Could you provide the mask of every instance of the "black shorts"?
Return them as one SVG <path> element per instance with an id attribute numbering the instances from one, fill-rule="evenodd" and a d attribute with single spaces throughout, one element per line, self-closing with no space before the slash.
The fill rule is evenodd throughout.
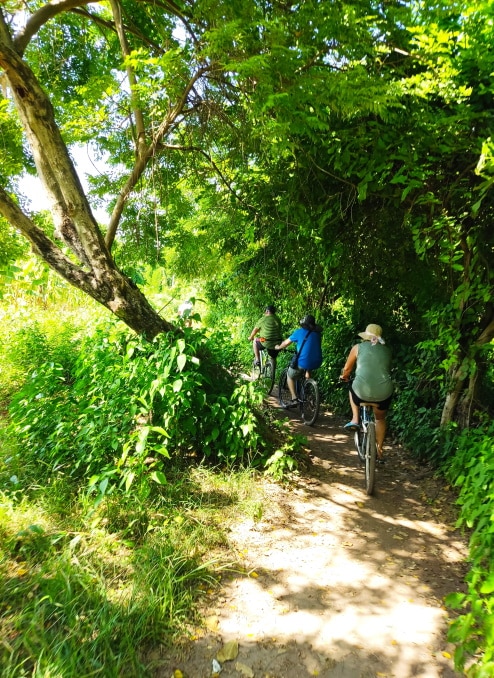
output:
<path id="1" fill-rule="evenodd" d="M 350 386 L 350 391 L 352 399 L 356 406 L 360 406 L 361 402 L 369 402 L 378 406 L 376 408 L 382 411 L 386 411 L 389 409 L 393 396 L 393 394 L 386 399 L 381 401 L 373 401 L 366 399 L 361 399 L 354 391 L 352 386 Z"/>
<path id="2" fill-rule="evenodd" d="M 264 342 L 259 339 L 256 339 L 256 343 L 260 351 L 267 351 L 271 358 L 277 358 L 278 356 L 279 351 L 274 348 L 267 348 L 264 346 Z M 280 340 L 280 345 L 283 340 L 281 338 Z"/>
<path id="3" fill-rule="evenodd" d="M 262 350 L 266 350 L 268 353 L 272 358 L 276 358 L 278 356 L 279 350 L 267 348 L 265 347 L 264 342 L 262 342 L 258 339 L 256 339 L 256 343 L 259 349 Z M 281 339 L 280 342 L 281 344 Z"/>

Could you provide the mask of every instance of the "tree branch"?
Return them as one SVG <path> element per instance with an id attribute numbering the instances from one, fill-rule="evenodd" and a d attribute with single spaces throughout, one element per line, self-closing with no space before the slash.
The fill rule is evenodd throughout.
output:
<path id="1" fill-rule="evenodd" d="M 43 259 L 52 268 L 69 282 L 89 293 L 92 288 L 90 281 L 92 276 L 74 264 L 53 242 L 19 207 L 9 196 L 4 188 L 0 186 L 0 213 L 10 224 L 14 224 L 29 241 L 35 253 Z"/>
<path id="2" fill-rule="evenodd" d="M 22 56 L 30 40 L 39 30 L 44 24 L 57 15 L 73 8 L 92 3 L 95 0 L 52 0 L 31 15 L 22 29 L 18 32 L 13 41 L 14 47 L 18 54 Z"/>
<path id="3" fill-rule="evenodd" d="M 153 135 L 153 139 L 148 147 L 137 159 L 131 174 L 118 196 L 116 203 L 111 216 L 105 240 L 107 248 L 110 250 L 113 244 L 119 223 L 126 201 L 142 175 L 149 161 L 154 155 L 161 141 L 170 129 L 183 110 L 188 96 L 196 81 L 209 70 L 209 67 L 203 67 L 198 69 L 185 88 L 180 99 L 174 107 L 168 114 L 159 126 L 157 132 Z"/>
<path id="4" fill-rule="evenodd" d="M 145 152 L 146 144 L 146 140 L 144 120 L 142 112 L 138 105 L 136 104 L 135 89 L 137 85 L 137 80 L 133 69 L 129 65 L 125 65 L 130 88 L 131 96 L 131 104 L 133 110 L 136 127 L 136 147 L 137 145 L 136 153 L 139 158 Z M 113 15 L 116 29 L 120 44 L 124 62 L 130 55 L 130 51 L 123 26 L 121 8 L 119 0 L 110 0 Z"/>

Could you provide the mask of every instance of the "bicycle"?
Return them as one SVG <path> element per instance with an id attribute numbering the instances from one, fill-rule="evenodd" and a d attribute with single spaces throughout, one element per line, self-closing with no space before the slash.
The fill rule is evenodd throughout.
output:
<path id="1" fill-rule="evenodd" d="M 354 438 L 358 457 L 361 463 L 365 465 L 365 482 L 367 495 L 373 495 L 375 484 L 375 471 L 377 454 L 376 433 L 375 428 L 374 411 L 372 405 L 363 401 L 360 405 L 360 430 L 355 431 Z"/>
<path id="2" fill-rule="evenodd" d="M 260 380 L 268 396 L 270 395 L 273 389 L 275 381 L 277 356 L 278 352 L 272 349 L 259 350 L 260 358 L 259 364 L 256 363 L 256 359 L 254 357 L 252 368 L 252 380 Z"/>
<path id="3" fill-rule="evenodd" d="M 377 454 L 377 450 L 374 411 L 372 403 L 366 402 L 360 402 L 359 411 L 360 428 L 354 432 L 354 440 L 358 458 L 360 462 L 364 465 L 365 475 L 365 485 L 367 495 L 372 495 L 375 487 L 375 473 Z M 351 383 L 344 381 L 338 383 L 349 388 Z"/>
<path id="4" fill-rule="evenodd" d="M 307 379 L 304 372 L 295 382 L 296 391 L 299 411 L 305 424 L 311 426 L 315 423 L 319 414 L 320 404 L 320 395 L 317 381 L 311 378 Z M 288 387 L 287 378 L 288 366 L 281 371 L 278 387 L 278 397 L 280 405 L 285 409 L 288 409 L 292 399 L 291 393 Z"/>

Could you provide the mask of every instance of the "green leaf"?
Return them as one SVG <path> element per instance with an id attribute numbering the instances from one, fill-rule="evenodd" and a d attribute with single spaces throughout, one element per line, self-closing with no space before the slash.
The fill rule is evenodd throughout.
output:
<path id="1" fill-rule="evenodd" d="M 99 490 L 101 495 L 105 495 L 107 487 L 108 487 L 109 479 L 110 478 L 106 477 L 99 483 Z"/>
<path id="2" fill-rule="evenodd" d="M 125 488 L 126 492 L 128 492 L 134 480 L 135 476 L 135 472 L 131 471 L 126 475 L 125 482 Z"/>
<path id="3" fill-rule="evenodd" d="M 157 483 L 161 485 L 163 485 L 167 484 L 167 480 L 165 475 L 163 472 L 159 471 L 154 471 L 150 474 L 150 478 Z"/>
<path id="4" fill-rule="evenodd" d="M 488 577 L 482 584 L 480 588 L 480 592 L 483 594 L 488 594 L 494 592 L 494 573 L 491 573 Z"/>
<path id="5" fill-rule="evenodd" d="M 187 358 L 186 354 L 182 353 L 180 353 L 177 357 L 177 362 L 178 368 L 180 372 L 184 369 L 187 359 Z"/>
<path id="6" fill-rule="evenodd" d="M 156 426 L 154 426 L 150 428 L 153 431 L 159 433 L 164 436 L 168 438 L 172 437 L 170 435 L 164 428 Z"/>

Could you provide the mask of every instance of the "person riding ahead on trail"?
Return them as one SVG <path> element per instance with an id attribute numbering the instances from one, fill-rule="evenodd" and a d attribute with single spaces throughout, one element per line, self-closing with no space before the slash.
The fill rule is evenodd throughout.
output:
<path id="1" fill-rule="evenodd" d="M 295 330 L 289 337 L 279 344 L 274 347 L 278 350 L 282 350 L 292 343 L 297 343 L 297 352 L 295 356 L 296 364 L 293 360 L 288 370 L 287 377 L 287 384 L 291 394 L 292 400 L 289 406 L 296 406 L 297 400 L 295 382 L 305 372 L 306 378 L 310 378 L 312 370 L 316 369 L 321 366 L 322 362 L 322 327 L 317 324 L 314 316 L 307 314 L 300 322 L 300 327 Z"/>
<path id="2" fill-rule="evenodd" d="M 370 402 L 373 407 L 376 423 L 376 440 L 378 461 L 383 464 L 383 446 L 386 429 L 386 415 L 390 405 L 394 388 L 390 372 L 391 362 L 391 353 L 382 336 L 382 328 L 375 324 L 369 324 L 364 332 L 360 332 L 359 336 L 363 339 L 362 343 L 354 345 L 349 353 L 340 378 L 344 381 L 350 381 L 350 376 L 355 366 L 355 376 L 350 387 L 350 402 L 352 413 L 352 420 L 343 427 L 348 431 L 360 430 L 359 409 L 361 402 Z"/>
<path id="3" fill-rule="evenodd" d="M 249 341 L 253 341 L 253 349 L 256 361 L 256 365 L 260 365 L 260 351 L 266 349 L 271 356 L 275 358 L 278 352 L 274 350 L 277 343 L 281 342 L 282 336 L 281 322 L 276 314 L 276 309 L 274 305 L 268 305 L 265 309 L 265 313 L 263 317 L 258 320 L 249 337 Z M 260 337 L 256 338 L 259 333 Z"/>

